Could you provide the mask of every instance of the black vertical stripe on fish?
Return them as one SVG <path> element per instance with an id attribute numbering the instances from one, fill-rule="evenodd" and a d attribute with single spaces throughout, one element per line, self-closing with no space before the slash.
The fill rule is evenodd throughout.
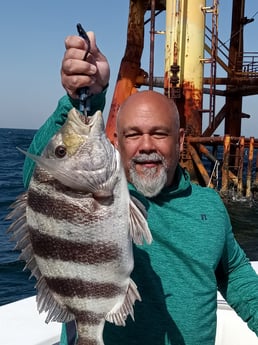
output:
<path id="1" fill-rule="evenodd" d="M 81 310 L 74 308 L 69 308 L 69 310 L 72 314 L 76 315 L 77 322 L 78 322 L 92 326 L 97 325 L 99 325 L 101 320 L 105 317 L 105 313 L 97 313 L 90 311 L 85 310 Z"/>
<path id="2" fill-rule="evenodd" d="M 68 193 L 70 192 L 74 194 L 76 192 L 69 187 L 64 185 L 54 178 L 47 172 L 43 169 L 39 167 L 36 167 L 36 168 L 33 175 L 34 183 L 37 182 L 41 184 L 41 188 L 43 185 L 47 186 L 47 189 L 51 188 L 53 189 L 53 193 L 57 192 L 60 193 Z M 93 195 L 90 193 L 85 193 L 83 194 L 79 193 L 78 195 L 86 197 L 86 195 L 89 197 L 94 198 L 99 204 L 104 205 L 111 205 L 114 201 L 114 196 L 112 195 L 97 196 Z M 98 206 L 98 204 L 92 204 L 93 208 L 95 205 Z M 34 189 L 32 188 L 29 190 L 31 191 Z M 41 190 L 42 192 L 42 187 Z"/>
<path id="3" fill-rule="evenodd" d="M 98 264 L 110 262 L 119 259 L 121 253 L 121 249 L 113 242 L 103 242 L 100 240 L 94 243 L 76 242 L 64 239 L 59 238 L 45 234 L 41 233 L 36 229 L 29 227 L 31 241 L 33 244 L 33 249 L 35 254 L 43 258 L 48 259 L 56 259 L 64 261 L 71 261 L 75 263 L 94 264 Z"/>
<path id="4" fill-rule="evenodd" d="M 87 204 L 87 208 L 80 207 L 76 204 L 68 201 L 65 199 L 61 199 L 55 198 L 51 195 L 43 194 L 31 189 L 28 193 L 28 204 L 31 209 L 35 212 L 42 214 L 48 217 L 52 217 L 57 220 L 65 220 L 70 223 L 83 224 L 90 222 L 99 221 L 104 218 L 102 213 L 98 212 L 99 207 L 99 203 L 93 198 L 89 199 Z"/>
<path id="5" fill-rule="evenodd" d="M 56 278 L 45 277 L 48 287 L 53 291 L 61 296 L 65 297 L 90 298 L 112 298 L 119 295 L 124 292 L 119 286 L 114 283 L 106 283 L 86 281 L 80 279 L 60 278 L 56 277 Z"/>
<path id="6" fill-rule="evenodd" d="M 78 345 L 98 345 L 100 344 L 99 341 L 95 340 L 97 339 L 93 339 L 82 337 L 81 337 L 77 340 L 79 341 L 75 344 Z"/>
<path id="7" fill-rule="evenodd" d="M 59 185 L 62 190 L 64 191 L 68 188 L 62 184 L 58 181 L 49 173 L 45 170 L 41 168 L 38 166 L 36 166 L 34 171 L 33 174 L 33 179 L 39 183 L 44 184 L 42 183 L 46 183 L 47 186 L 55 186 Z"/>

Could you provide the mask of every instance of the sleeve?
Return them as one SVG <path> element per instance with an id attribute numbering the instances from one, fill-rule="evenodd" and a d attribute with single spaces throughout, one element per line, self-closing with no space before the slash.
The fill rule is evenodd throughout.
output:
<path id="1" fill-rule="evenodd" d="M 71 99 L 68 95 L 64 95 L 59 101 L 56 109 L 54 112 L 46 121 L 37 132 L 34 137 L 28 151 L 36 155 L 40 155 L 47 144 L 54 134 L 61 128 L 65 121 L 67 117 L 68 112 L 74 107 L 79 108 L 79 101 Z M 103 111 L 105 104 L 105 99 L 107 87 L 99 94 L 93 95 L 91 98 L 91 111 L 90 115 L 94 114 L 98 110 Z M 23 168 L 23 179 L 24 187 L 27 188 L 29 184 L 31 177 L 33 173 L 35 164 L 30 158 L 26 157 Z"/>
<path id="2" fill-rule="evenodd" d="M 64 323 L 62 324 L 61 335 L 59 345 L 68 345 L 67 335 L 66 328 L 66 324 Z"/>
<path id="3" fill-rule="evenodd" d="M 218 284 L 218 287 L 222 295 L 228 303 L 248 325 L 249 328 L 255 332 L 258 337 L 258 276 L 252 267 L 249 260 L 240 246 L 234 237 L 230 223 L 229 216 L 226 214 L 228 225 L 228 229 L 226 235 L 226 239 L 222 257 L 216 272 Z"/>
<path id="4" fill-rule="evenodd" d="M 61 335 L 59 345 L 74 345 L 76 341 L 77 337 L 76 326 L 75 321 L 71 321 L 67 323 L 63 323 L 62 326 Z"/>

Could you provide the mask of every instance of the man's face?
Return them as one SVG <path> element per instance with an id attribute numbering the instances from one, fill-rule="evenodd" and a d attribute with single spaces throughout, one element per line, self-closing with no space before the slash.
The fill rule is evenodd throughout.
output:
<path id="1" fill-rule="evenodd" d="M 138 102 L 136 108 L 135 104 L 128 104 L 120 115 L 117 128 L 117 139 L 116 144 L 120 153 L 128 181 L 132 183 L 136 188 L 146 196 L 151 197 L 157 195 L 164 186 L 172 183 L 180 152 L 182 147 L 184 134 L 182 130 L 179 131 L 175 116 L 171 115 L 171 109 L 169 109 L 167 103 L 161 102 Z"/>

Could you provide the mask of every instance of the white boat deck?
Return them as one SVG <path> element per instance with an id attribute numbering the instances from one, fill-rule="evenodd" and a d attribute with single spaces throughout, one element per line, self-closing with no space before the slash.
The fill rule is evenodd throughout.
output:
<path id="1" fill-rule="evenodd" d="M 46 315 L 45 313 L 39 314 L 37 310 L 35 296 L 15 302 L 0 307 L 0 345 L 58 345 L 61 332 L 61 324 L 56 322 L 45 323 Z M 215 345 L 258 345 L 258 339 L 255 334 L 248 327 L 235 312 L 234 310 L 229 307 L 219 293 L 218 295 L 217 328 L 216 341 Z M 258 273 L 258 262 L 252 263 L 252 264 Z"/>
<path id="2" fill-rule="evenodd" d="M 0 307 L 0 345 L 51 345 L 56 344 L 59 342 L 61 331 L 61 323 L 51 322 L 49 324 L 45 324 L 46 314 L 44 313 L 39 314 L 37 308 L 35 296 L 27 298 Z"/>
<path id="3" fill-rule="evenodd" d="M 216 341 L 215 345 L 258 345 L 258 339 L 255 333 L 249 329 L 247 325 L 225 301 L 222 296 L 218 292 L 218 299 L 217 322 L 217 326 Z M 252 265 L 258 274 L 258 262 L 252 262 Z"/>

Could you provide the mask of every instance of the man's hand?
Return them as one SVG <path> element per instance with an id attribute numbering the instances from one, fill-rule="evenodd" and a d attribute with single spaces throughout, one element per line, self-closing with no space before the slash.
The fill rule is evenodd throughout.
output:
<path id="1" fill-rule="evenodd" d="M 65 41 L 66 51 L 62 63 L 61 73 L 62 85 L 70 96 L 75 99 L 78 98 L 77 88 L 89 86 L 91 94 L 95 94 L 100 93 L 107 84 L 108 84 L 110 75 L 110 68 L 106 57 L 101 53 L 96 44 L 95 34 L 92 32 L 86 32 L 91 42 L 91 49 L 87 57 L 86 61 L 83 60 L 88 47 L 86 41 L 82 38 L 78 36 L 68 36 Z"/>

